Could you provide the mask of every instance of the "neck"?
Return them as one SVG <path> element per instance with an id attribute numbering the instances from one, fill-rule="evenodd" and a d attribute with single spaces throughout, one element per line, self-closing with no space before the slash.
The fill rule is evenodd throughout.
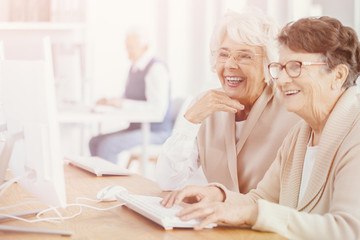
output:
<path id="1" fill-rule="evenodd" d="M 313 132 L 313 146 L 319 145 L 319 141 L 326 123 L 337 102 L 340 98 L 342 94 L 339 95 L 339 96 L 332 101 L 328 101 L 329 104 L 325 105 L 324 103 L 323 106 L 325 107 L 320 110 L 314 111 L 312 111 L 304 116 L 301 116 L 310 126 Z"/>
<path id="2" fill-rule="evenodd" d="M 235 116 L 235 121 L 242 121 L 246 120 L 250 112 L 252 106 L 245 106 L 244 110 L 240 111 L 237 112 Z"/>

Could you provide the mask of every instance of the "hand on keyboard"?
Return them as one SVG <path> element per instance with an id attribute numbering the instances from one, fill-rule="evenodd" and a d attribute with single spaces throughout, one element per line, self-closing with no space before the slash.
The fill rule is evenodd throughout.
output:
<path id="1" fill-rule="evenodd" d="M 175 205 L 171 208 L 166 208 L 159 203 L 163 198 L 153 196 L 135 195 L 126 193 L 116 195 L 117 199 L 122 202 L 125 202 L 127 207 L 131 209 L 153 221 L 157 223 L 167 230 L 175 228 L 192 228 L 199 224 L 200 221 L 198 220 L 183 221 L 176 216 L 176 213 L 183 209 L 180 205 Z M 215 224 L 211 224 L 206 228 L 211 228 L 217 225 Z"/>

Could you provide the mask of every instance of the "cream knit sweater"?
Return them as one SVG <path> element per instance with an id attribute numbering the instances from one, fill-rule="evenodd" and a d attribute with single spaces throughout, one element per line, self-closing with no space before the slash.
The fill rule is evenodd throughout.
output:
<path id="1" fill-rule="evenodd" d="M 245 195 L 226 190 L 226 202 L 234 202 L 240 204 L 257 201 L 259 210 L 258 219 L 252 229 L 276 232 L 290 239 L 360 239 L 360 189 L 359 185 L 360 179 L 360 104 L 355 87 L 351 87 L 342 96 L 334 108 L 324 128 L 319 144 L 319 148 L 309 183 L 302 200 L 298 202 L 303 163 L 307 145 L 311 130 L 309 125 L 303 121 L 296 125 L 287 136 L 278 152 L 275 160 L 256 189 Z"/>

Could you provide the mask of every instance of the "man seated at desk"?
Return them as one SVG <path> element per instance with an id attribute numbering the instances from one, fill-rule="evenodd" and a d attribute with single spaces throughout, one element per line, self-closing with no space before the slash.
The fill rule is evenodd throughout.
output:
<path id="1" fill-rule="evenodd" d="M 97 104 L 107 105 L 121 108 L 123 98 L 141 101 L 146 101 L 146 105 L 150 108 L 164 113 L 163 121 L 158 123 L 151 123 L 150 127 L 151 131 L 149 138 L 149 144 L 162 144 L 171 134 L 173 122 L 171 111 L 170 94 L 170 80 L 168 71 L 165 64 L 156 59 L 149 48 L 149 43 L 147 35 L 144 29 L 135 27 L 128 31 L 126 38 L 126 48 L 132 65 L 129 71 L 125 92 L 122 98 L 105 98 L 98 100 Z M 107 134 L 100 135 L 92 138 L 89 143 L 90 152 L 92 156 L 98 156 L 112 162 L 117 163 L 118 159 L 117 157 L 120 152 L 129 149 L 142 143 L 141 123 L 131 123 L 127 129 Z"/>

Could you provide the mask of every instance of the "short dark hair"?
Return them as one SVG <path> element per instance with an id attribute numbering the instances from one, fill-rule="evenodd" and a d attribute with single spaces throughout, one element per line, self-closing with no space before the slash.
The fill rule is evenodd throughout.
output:
<path id="1" fill-rule="evenodd" d="M 333 69 L 340 64 L 345 64 L 349 69 L 349 74 L 342 87 L 347 88 L 356 84 L 356 80 L 360 74 L 360 44 L 356 33 L 352 28 L 345 26 L 338 20 L 327 16 L 317 18 L 311 17 L 307 18 L 303 18 L 295 22 L 288 23 L 281 31 L 278 37 L 279 43 L 288 47 L 292 50 L 297 52 L 318 53 L 323 54 L 328 64 L 329 69 Z"/>

